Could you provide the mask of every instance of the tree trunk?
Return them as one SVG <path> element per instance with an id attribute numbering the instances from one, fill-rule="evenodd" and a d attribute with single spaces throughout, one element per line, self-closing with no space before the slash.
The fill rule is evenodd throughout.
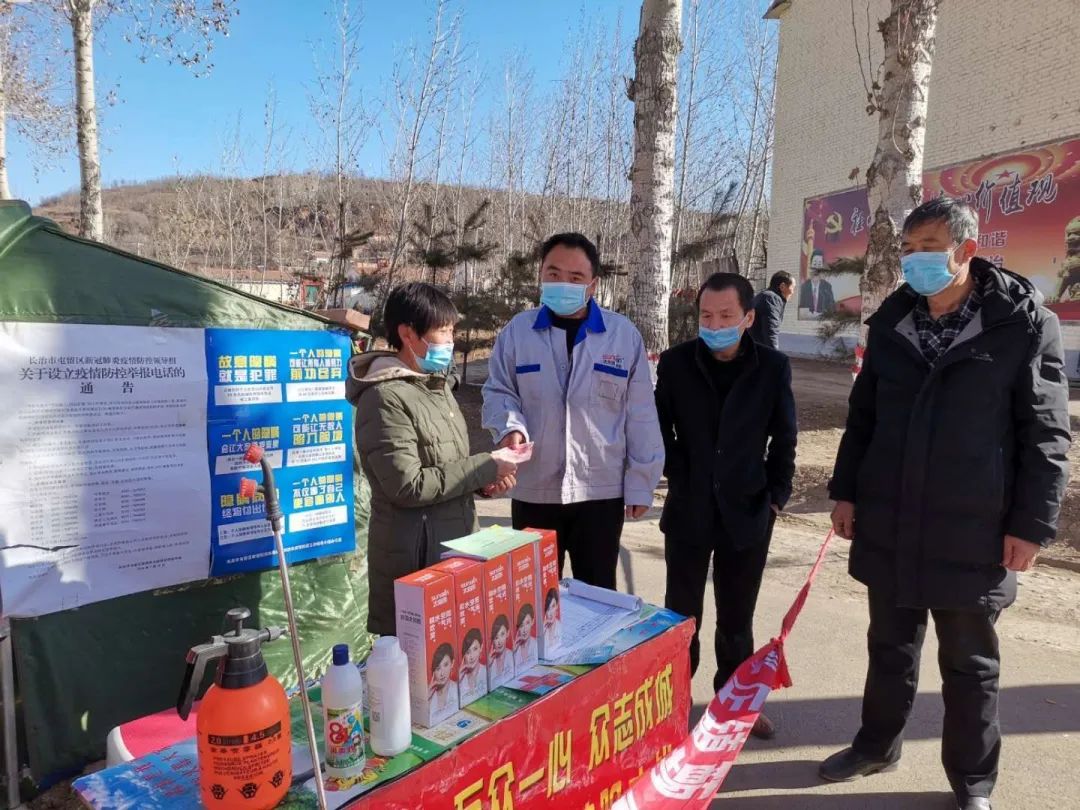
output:
<path id="1" fill-rule="evenodd" d="M 102 195 L 94 75 L 93 36 L 93 0 L 76 0 L 70 7 L 75 62 L 76 108 L 77 140 L 81 179 L 79 232 L 81 236 L 99 241 L 103 241 L 104 233 Z"/>
<path id="2" fill-rule="evenodd" d="M 681 138 L 677 190 L 674 206 L 673 223 L 672 253 L 678 263 L 683 218 L 685 211 L 685 197 L 689 158 L 695 110 L 695 84 L 701 51 L 700 42 L 699 0 L 691 0 L 690 9 L 690 54 L 688 64 L 686 106 L 680 134 Z"/>
<path id="3" fill-rule="evenodd" d="M 923 154 L 928 93 L 934 49 L 939 0 L 891 0 L 891 12 L 879 27 L 885 44 L 882 86 L 875 101 L 879 120 L 878 142 L 873 160 L 866 174 L 870 209 L 873 215 L 860 290 L 862 297 L 862 321 L 857 355 L 860 359 L 868 337 L 865 322 L 900 283 L 899 243 L 903 221 L 913 208 L 920 204 L 922 196 Z"/>
<path id="4" fill-rule="evenodd" d="M 635 76 L 628 89 L 628 95 L 634 103 L 634 156 L 631 174 L 631 228 L 638 254 L 631 263 L 627 313 L 641 331 L 648 352 L 655 355 L 668 347 L 668 311 L 671 283 L 671 254 L 674 199 L 674 165 L 677 110 L 676 87 L 677 62 L 680 51 L 681 0 L 643 0 L 638 38 L 635 47 Z"/>
<path id="5" fill-rule="evenodd" d="M 10 189 L 6 154 L 6 129 L 7 101 L 4 87 L 3 60 L 0 58 L 0 199 L 8 200 L 12 198 Z"/>

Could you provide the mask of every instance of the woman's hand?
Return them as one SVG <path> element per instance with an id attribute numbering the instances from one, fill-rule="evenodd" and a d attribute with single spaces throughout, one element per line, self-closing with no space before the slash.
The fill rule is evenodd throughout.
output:
<path id="1" fill-rule="evenodd" d="M 511 475 L 497 481 L 480 491 L 485 497 L 492 497 L 501 495 L 516 487 L 516 476 Z"/>
<path id="2" fill-rule="evenodd" d="M 516 463 L 506 461 L 496 458 L 495 460 L 497 467 L 497 474 L 496 481 L 498 482 L 503 480 L 516 474 L 517 467 Z"/>

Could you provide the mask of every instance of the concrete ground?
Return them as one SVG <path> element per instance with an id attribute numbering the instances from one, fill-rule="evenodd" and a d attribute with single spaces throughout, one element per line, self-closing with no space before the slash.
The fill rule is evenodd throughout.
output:
<path id="1" fill-rule="evenodd" d="M 838 785 L 821 783 L 815 773 L 820 760 L 847 745 L 857 728 L 865 667 L 866 608 L 861 587 L 846 576 L 846 544 L 836 540 L 786 649 L 794 686 L 770 697 L 765 712 L 781 726 L 777 738 L 769 742 L 750 740 L 713 806 L 718 808 L 808 810 L 948 810 L 955 807 L 938 757 L 942 709 L 934 634 L 929 632 L 923 658 L 921 683 L 899 771 Z M 1080 808 L 1080 574 L 1042 566 L 1023 577 L 1020 601 L 999 622 L 1003 662 L 1001 710 L 1005 739 L 995 808 Z M 802 583 L 823 537 L 824 515 L 784 516 L 777 527 L 757 610 L 756 627 L 758 646 L 778 631 L 782 617 Z M 664 602 L 664 561 L 657 509 L 644 519 L 625 527 L 619 586 L 657 605 Z M 712 670 L 705 656 L 692 685 L 696 719 L 711 697 Z M 508 500 L 479 501 L 483 525 L 510 525 Z M 716 624 L 709 588 L 706 598 L 703 637 L 710 638 Z"/>

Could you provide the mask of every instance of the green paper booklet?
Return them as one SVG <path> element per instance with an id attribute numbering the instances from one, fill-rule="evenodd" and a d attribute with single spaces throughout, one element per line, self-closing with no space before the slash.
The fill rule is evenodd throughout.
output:
<path id="1" fill-rule="evenodd" d="M 444 547 L 451 550 L 442 554 L 443 558 L 454 557 L 464 557 L 480 560 L 488 560 L 510 552 L 520 547 L 537 540 L 538 536 L 533 533 L 495 526 L 461 538 L 443 543 Z"/>

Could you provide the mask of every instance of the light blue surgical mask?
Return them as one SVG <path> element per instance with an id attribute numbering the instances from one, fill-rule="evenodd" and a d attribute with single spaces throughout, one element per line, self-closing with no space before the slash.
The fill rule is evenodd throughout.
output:
<path id="1" fill-rule="evenodd" d="M 542 282 L 540 303 L 545 306 L 558 316 L 567 317 L 580 311 L 586 306 L 589 298 L 588 293 L 588 285 L 557 282 Z"/>
<path id="2" fill-rule="evenodd" d="M 452 362 L 454 349 L 454 343 L 438 344 L 430 344 L 425 341 L 427 348 L 425 356 L 417 358 L 417 364 L 422 373 L 433 374 L 445 372 L 450 366 Z"/>
<path id="3" fill-rule="evenodd" d="M 925 296 L 932 296 L 941 292 L 949 286 L 955 278 L 948 268 L 948 261 L 954 249 L 948 251 L 916 252 L 901 257 L 901 265 L 905 281 L 919 294 Z"/>
<path id="4" fill-rule="evenodd" d="M 730 348 L 739 342 L 741 338 L 741 328 L 746 319 L 746 315 L 736 326 L 712 329 L 699 325 L 699 336 L 710 350 L 715 352 L 722 351 Z"/>

